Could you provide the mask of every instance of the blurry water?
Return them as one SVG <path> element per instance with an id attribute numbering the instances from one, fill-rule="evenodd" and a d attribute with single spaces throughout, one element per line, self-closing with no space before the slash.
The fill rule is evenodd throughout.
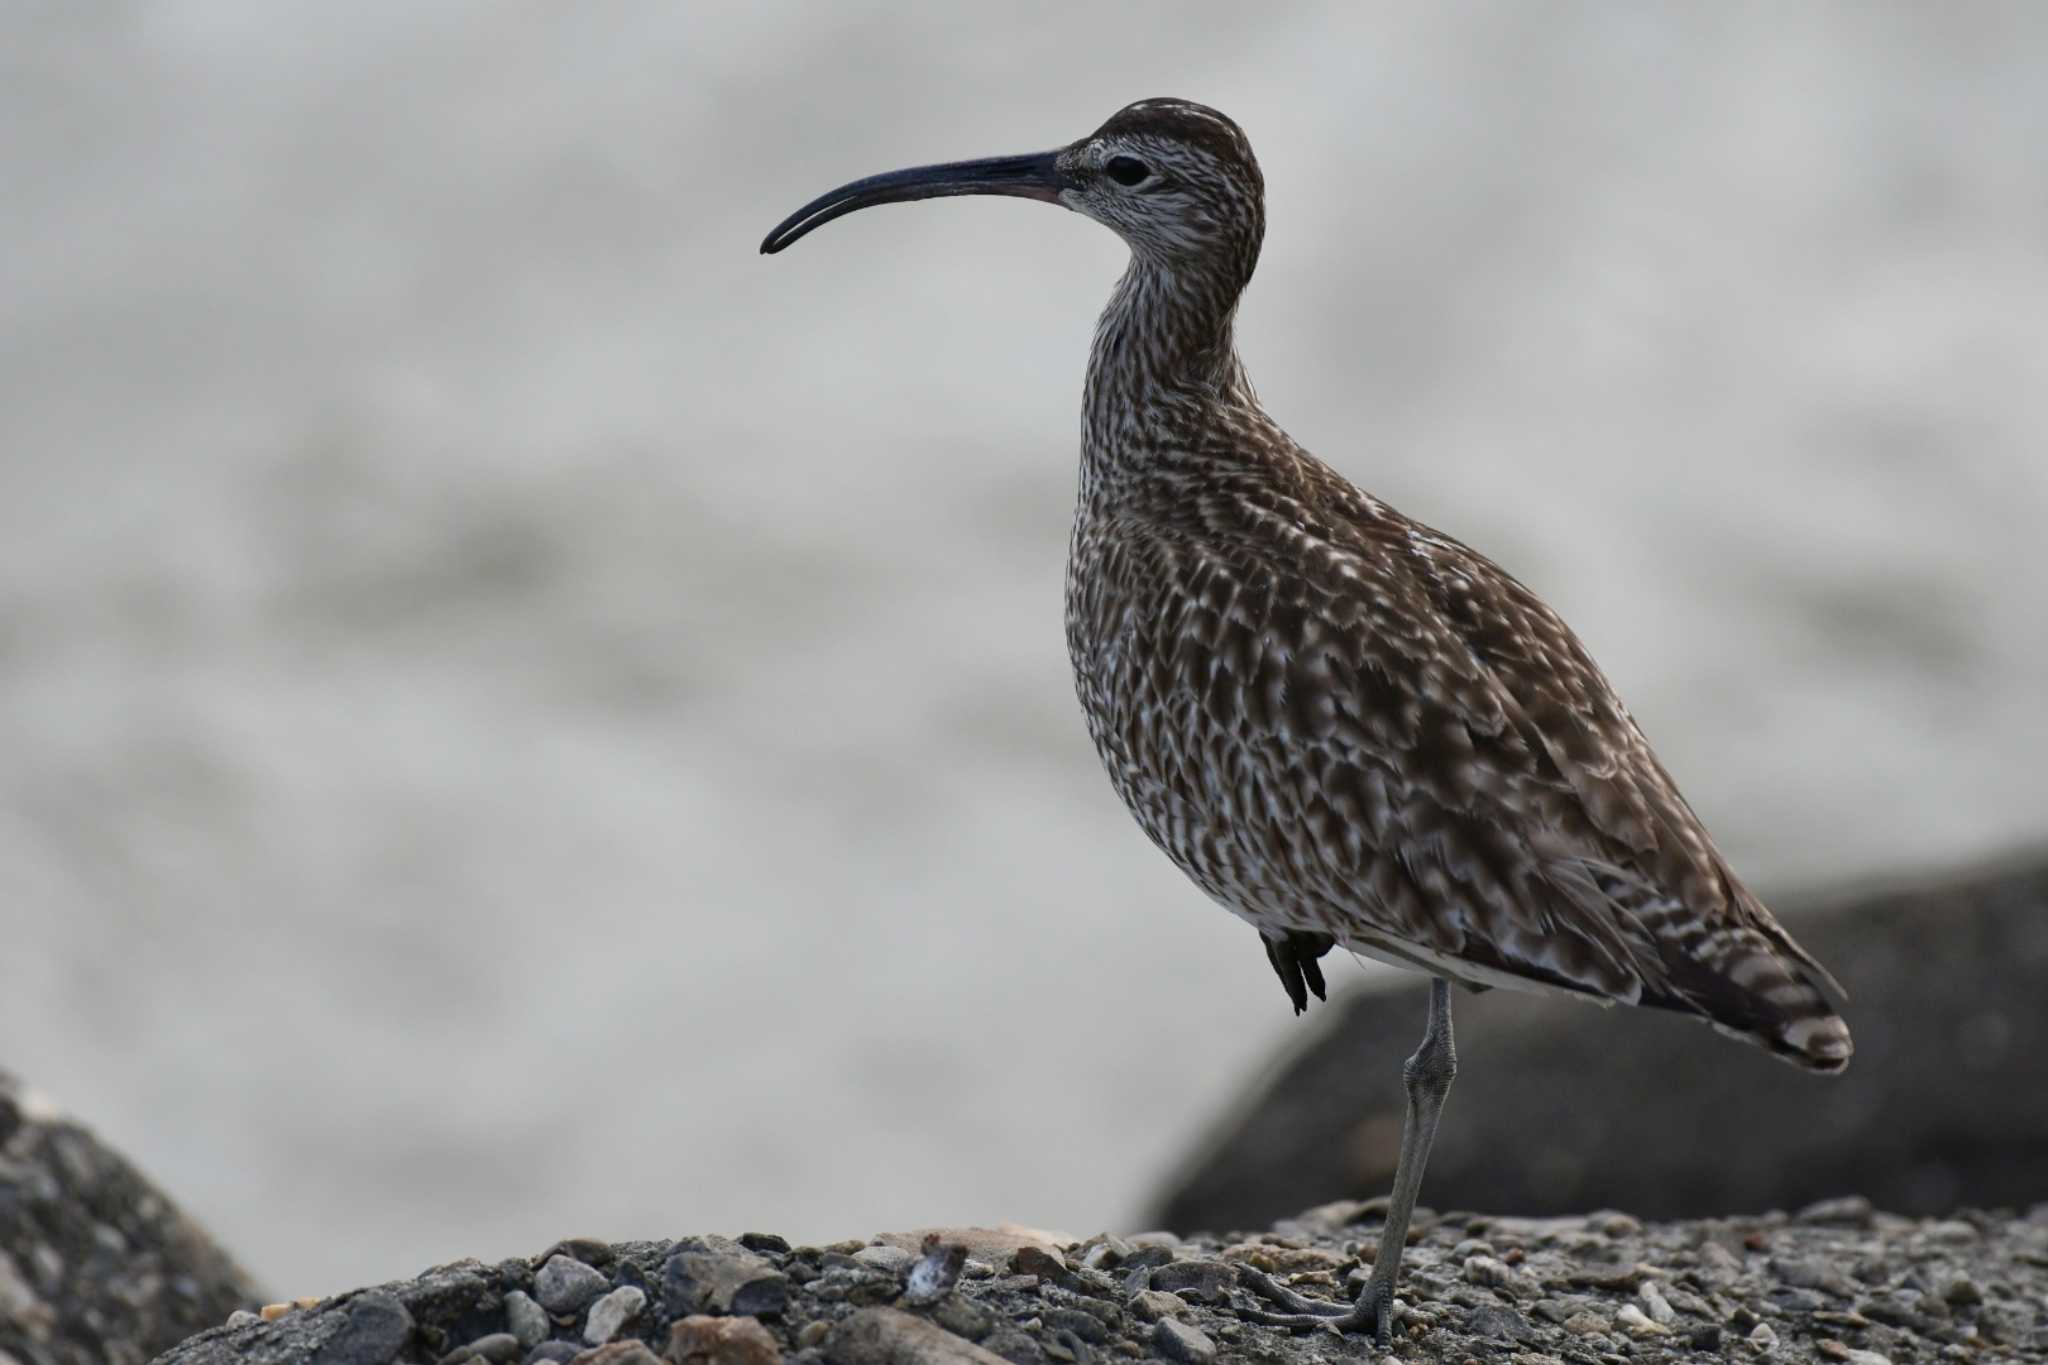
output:
<path id="1" fill-rule="evenodd" d="M 2048 508 L 2048 11 L 2036 6 L 1342 7 L 1270 17 L 1227 3 L 997 12 L 976 7 L 345 5 L 247 4 L 13 6 L 0 52 L 0 1055 L 134 1153 L 283 1292 L 324 1292 L 456 1255 L 534 1252 L 554 1237 L 765 1228 L 819 1238 L 940 1220 L 1015 1218 L 1082 1231 L 1117 1222 L 1291 1022 L 1250 931 L 1208 906 L 1134 831 L 1097 772 L 1072 701 L 1058 618 L 1082 359 L 1121 249 L 1093 224 L 1013 201 L 932 204 L 859 215 L 768 261 L 754 244 L 787 209 L 844 178 L 911 162 L 1051 146 L 1137 96 L 1183 93 L 1236 114 L 1265 158 L 1273 221 L 1242 344 L 1266 399 L 1304 441 L 1379 493 L 1506 560 L 1577 623 L 1736 860 L 1767 888 L 1969 855 L 2048 824 L 2048 600 L 2037 539 Z"/>

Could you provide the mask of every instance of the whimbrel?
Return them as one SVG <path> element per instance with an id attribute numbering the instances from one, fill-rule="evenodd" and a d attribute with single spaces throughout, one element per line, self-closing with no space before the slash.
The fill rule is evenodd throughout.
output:
<path id="1" fill-rule="evenodd" d="M 1325 990 L 1318 960 L 1335 945 L 1432 976 L 1426 1032 L 1404 1069 L 1408 1103 L 1393 1192 L 1370 1281 L 1352 1306 L 1313 1301 L 1253 1271 L 1245 1281 L 1284 1311 L 1258 1314 L 1269 1323 L 1371 1331 L 1387 1345 L 1406 1230 L 1455 1063 L 1449 985 L 1516 987 L 1685 1012 L 1813 1071 L 1842 1071 L 1853 1052 L 1837 985 L 1737 878 L 1584 647 L 1550 606 L 1488 558 L 1359 490 L 1292 440 L 1259 405 L 1233 343 L 1234 312 L 1260 255 L 1264 178 L 1243 131 L 1218 111 L 1177 99 L 1133 103 L 1081 140 L 1045 153 L 914 168 L 857 180 L 808 203 L 768 234 L 761 251 L 776 253 L 827 221 L 870 205 L 965 194 L 1022 196 L 1065 206 L 1117 231 L 1132 255 L 1095 332 L 1085 386 L 1079 489 L 1066 578 L 1066 635 L 1087 728 L 1115 788 L 1148 836 L 1211 898 L 1255 927 L 1297 1013 Z"/>

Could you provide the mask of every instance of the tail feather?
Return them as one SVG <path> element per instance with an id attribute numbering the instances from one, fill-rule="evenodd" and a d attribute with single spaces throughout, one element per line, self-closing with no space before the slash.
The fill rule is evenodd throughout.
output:
<path id="1" fill-rule="evenodd" d="M 1663 998 L 1644 1001 L 1701 1014 L 1722 1032 L 1760 1046 L 1790 1062 L 1820 1073 L 1844 1071 L 1853 1055 L 1853 1038 L 1830 997 L 1839 997 L 1840 987 L 1795 947 L 1789 953 L 1757 929 L 1723 925 L 1707 933 L 1700 942 L 1666 956 Z"/>

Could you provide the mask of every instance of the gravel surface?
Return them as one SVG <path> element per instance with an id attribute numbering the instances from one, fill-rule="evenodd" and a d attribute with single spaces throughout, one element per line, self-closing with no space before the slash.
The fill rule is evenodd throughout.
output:
<path id="1" fill-rule="evenodd" d="M 571 1361 L 592 1365 L 768 1365 L 784 1360 L 850 1365 L 930 1365 L 945 1361 L 1070 1365 L 1129 1358 L 1182 1362 L 1374 1359 L 1370 1340 L 1260 1325 L 1246 1266 L 1314 1295 L 1349 1294 L 1363 1278 L 1382 1204 L 1349 1201 L 1313 1210 L 1254 1236 L 1099 1235 L 1079 1242 L 1022 1228 L 942 1229 L 794 1249 L 772 1234 L 628 1243 L 564 1242 L 529 1260 L 455 1262 L 406 1281 L 298 1307 L 278 1305 L 199 1334 L 160 1358 L 162 1365 L 311 1361 L 319 1365 Z M 1920 1221 L 1875 1213 L 1864 1200 L 1847 1198 L 1786 1215 L 1649 1225 L 1623 1213 L 1538 1219 L 1418 1212 L 1392 1357 L 1400 1360 L 1645 1365 L 1711 1354 L 1751 1362 L 2048 1361 L 2048 1207 Z"/>
<path id="2" fill-rule="evenodd" d="M 135 1168 L 47 1100 L 0 1070 L 0 1365 L 137 1365 L 248 1301 L 258 1293 L 242 1270 Z"/>

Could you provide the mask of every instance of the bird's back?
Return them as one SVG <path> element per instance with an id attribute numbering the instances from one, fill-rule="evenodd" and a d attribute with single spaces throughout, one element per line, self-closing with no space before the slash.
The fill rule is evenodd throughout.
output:
<path id="1" fill-rule="evenodd" d="M 1491 560 L 1362 493 L 1285 437 L 1246 396 L 1146 428 L 1154 447 L 1099 459 L 1083 489 L 1069 565 L 1068 632 L 1081 702 L 1111 780 L 1149 835 L 1210 895 L 1263 930 L 1324 932 L 1350 948 L 1481 985 L 1513 985 L 1686 1011 L 1814 1070 L 1840 1070 L 1852 1046 L 1832 1003 L 1841 992 L 1734 875 L 1582 645 L 1551 608 Z"/>

